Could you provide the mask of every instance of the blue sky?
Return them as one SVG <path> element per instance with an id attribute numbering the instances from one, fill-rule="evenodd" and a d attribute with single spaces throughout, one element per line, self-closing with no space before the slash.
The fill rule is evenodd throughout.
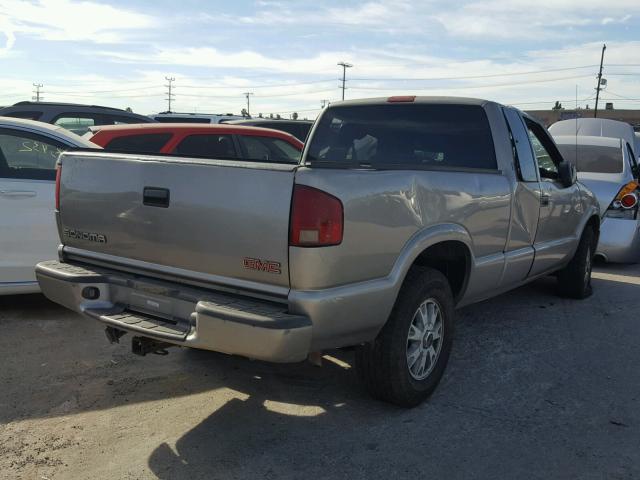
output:
<path id="1" fill-rule="evenodd" d="M 278 112 L 287 117 L 293 110 L 311 118 L 317 114 L 322 100 L 338 101 L 340 68 L 335 64 L 342 60 L 355 65 L 348 71 L 347 98 L 382 96 L 397 94 L 458 95 L 488 98 L 530 109 L 550 107 L 556 99 L 573 106 L 577 86 L 580 103 L 592 105 L 601 45 L 606 41 L 605 74 L 609 84 L 603 96 L 620 108 L 640 108 L 640 0 L 563 0 L 413 1 L 397 0 L 363 1 L 167 1 L 0 0 L 0 60 L 2 67 L 0 105 L 31 98 L 34 82 L 42 83 L 45 100 L 104 104 L 149 113 L 166 110 L 164 76 L 176 77 L 174 111 L 238 112 L 245 104 L 243 92 L 253 92 L 251 113 Z"/>

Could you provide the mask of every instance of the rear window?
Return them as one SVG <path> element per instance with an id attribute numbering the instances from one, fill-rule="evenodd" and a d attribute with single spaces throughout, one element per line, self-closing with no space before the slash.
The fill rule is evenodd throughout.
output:
<path id="1" fill-rule="evenodd" d="M 194 135 L 185 137 L 178 145 L 175 149 L 173 153 L 188 156 L 194 156 L 211 158 L 230 159 L 235 159 L 237 156 L 232 137 L 230 135 L 208 134 Z"/>
<path id="2" fill-rule="evenodd" d="M 622 173 L 623 169 L 623 157 L 621 148 L 617 147 L 613 147 L 589 145 L 559 144 L 558 147 L 564 159 L 575 165 L 578 172 L 597 173 Z"/>
<path id="3" fill-rule="evenodd" d="M 124 136 L 115 138 L 105 145 L 105 149 L 110 150 L 114 150 L 126 152 L 145 153 L 158 153 L 171 137 L 172 133 L 158 133 L 156 134 L 145 134 Z"/>
<path id="4" fill-rule="evenodd" d="M 307 162 L 319 166 L 346 166 L 384 168 L 467 168 L 497 170 L 497 165 L 492 136 L 486 115 L 482 107 L 474 105 L 390 104 L 334 107 L 323 114 L 315 131 L 308 151 Z"/>

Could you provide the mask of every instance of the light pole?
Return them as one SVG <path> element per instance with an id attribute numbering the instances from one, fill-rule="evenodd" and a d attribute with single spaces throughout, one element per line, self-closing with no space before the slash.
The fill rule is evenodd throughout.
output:
<path id="1" fill-rule="evenodd" d="M 171 105 L 172 99 L 176 95 L 172 94 L 172 84 L 175 80 L 175 78 L 173 77 L 165 77 L 165 78 L 168 82 L 166 86 L 168 90 L 167 94 L 168 108 L 168 113 L 171 113 Z"/>
<path id="2" fill-rule="evenodd" d="M 342 100 L 344 100 L 345 96 L 345 91 L 346 73 L 346 69 L 349 68 L 353 67 L 353 65 L 349 63 L 342 61 L 337 63 L 338 66 L 342 66 L 343 67 L 342 88 Z"/>
<path id="3" fill-rule="evenodd" d="M 250 112 L 250 96 L 254 94 L 251 92 L 246 92 L 243 94 L 246 98 L 247 104 L 247 116 L 251 117 Z"/>
<path id="4" fill-rule="evenodd" d="M 33 85 L 35 88 L 34 92 L 33 90 L 34 95 L 32 99 L 37 102 L 40 102 L 42 98 L 41 95 L 42 93 L 40 89 L 44 86 L 40 83 L 34 83 Z"/>
<path id="5" fill-rule="evenodd" d="M 602 82 L 602 74 L 604 54 L 606 49 L 606 44 L 604 44 L 602 48 L 601 59 L 599 71 L 597 78 L 597 85 L 596 90 L 597 90 L 595 103 L 594 118 L 597 118 L 598 108 L 599 96 L 601 88 Z"/>

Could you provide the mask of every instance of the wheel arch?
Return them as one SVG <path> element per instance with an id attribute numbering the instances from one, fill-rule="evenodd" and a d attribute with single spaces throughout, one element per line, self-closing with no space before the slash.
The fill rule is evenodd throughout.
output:
<path id="1" fill-rule="evenodd" d="M 401 272 L 398 293 L 402 287 L 409 271 L 414 266 L 429 267 L 439 271 L 447 278 L 456 304 L 463 297 L 467 287 L 473 262 L 473 256 L 471 236 L 465 228 L 458 224 L 441 224 L 419 232 L 411 238 L 403 250 L 396 266 L 401 265 Z"/>

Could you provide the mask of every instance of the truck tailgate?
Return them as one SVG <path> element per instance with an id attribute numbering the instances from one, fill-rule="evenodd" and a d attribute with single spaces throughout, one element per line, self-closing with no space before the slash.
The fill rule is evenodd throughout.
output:
<path id="1" fill-rule="evenodd" d="M 217 283 L 238 286 L 242 281 L 257 282 L 283 290 L 289 288 L 288 253 L 289 212 L 296 165 L 287 165 L 169 157 L 80 152 L 68 152 L 61 157 L 60 209 L 59 224 L 61 240 L 67 249 L 94 259 L 115 259 L 122 265 L 143 263 L 147 269 L 172 272 L 190 272 L 196 277 L 214 278 Z"/>

